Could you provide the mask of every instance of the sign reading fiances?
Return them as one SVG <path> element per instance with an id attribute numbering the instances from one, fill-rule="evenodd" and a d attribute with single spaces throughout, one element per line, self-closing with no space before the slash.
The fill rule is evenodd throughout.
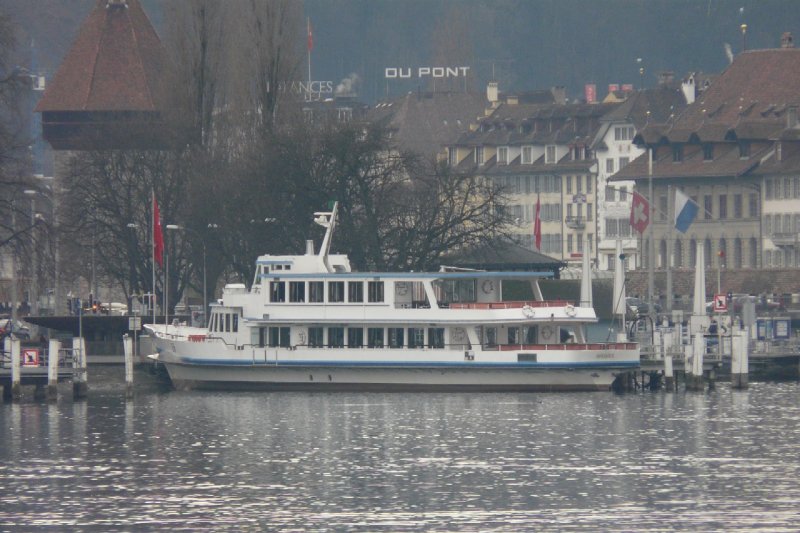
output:
<path id="1" fill-rule="evenodd" d="M 410 79 L 414 77 L 419 78 L 451 78 L 466 77 L 470 68 L 469 66 L 447 67 L 435 67 L 423 66 L 421 67 L 386 67 L 384 75 L 386 79 Z"/>
<path id="2" fill-rule="evenodd" d="M 728 300 L 726 294 L 715 294 L 713 300 L 713 310 L 716 312 L 726 312 L 728 309 Z"/>

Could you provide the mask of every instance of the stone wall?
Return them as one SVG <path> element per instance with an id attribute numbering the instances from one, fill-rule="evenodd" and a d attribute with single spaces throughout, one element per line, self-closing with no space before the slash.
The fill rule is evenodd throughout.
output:
<path id="1" fill-rule="evenodd" d="M 764 294 L 771 295 L 800 294 L 800 268 L 771 268 L 758 270 L 750 269 L 721 269 L 720 274 L 720 285 L 722 293 L 743 293 L 757 295 Z M 672 272 L 673 293 L 682 297 L 691 297 L 694 290 L 694 269 L 677 269 Z M 648 287 L 648 273 L 646 269 L 626 272 L 626 289 L 629 296 L 646 296 Z M 706 292 L 710 301 L 712 294 L 717 293 L 717 269 L 707 269 L 705 274 Z M 660 295 L 666 292 L 666 271 L 656 271 L 654 278 L 655 292 Z"/>

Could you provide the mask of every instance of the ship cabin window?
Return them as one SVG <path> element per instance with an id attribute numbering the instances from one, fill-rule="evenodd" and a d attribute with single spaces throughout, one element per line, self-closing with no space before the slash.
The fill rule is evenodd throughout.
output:
<path id="1" fill-rule="evenodd" d="M 333 348 L 340 348 L 344 347 L 344 327 L 328 327 L 328 347 Z"/>
<path id="2" fill-rule="evenodd" d="M 289 282 L 289 296 L 290 302 L 305 302 L 305 282 L 302 281 L 298 282 Z"/>
<path id="3" fill-rule="evenodd" d="M 363 347 L 364 343 L 364 332 L 363 328 L 348 328 L 347 337 L 347 344 L 349 348 L 359 348 Z"/>
<path id="4" fill-rule="evenodd" d="M 238 314 L 233 314 L 232 317 L 232 332 L 238 332 Z"/>
<path id="5" fill-rule="evenodd" d="M 497 327 L 487 327 L 484 329 L 485 335 L 484 341 L 486 347 L 497 347 Z"/>
<path id="6" fill-rule="evenodd" d="M 441 349 L 445 348 L 444 335 L 444 328 L 428 328 L 428 348 Z"/>
<path id="7" fill-rule="evenodd" d="M 308 327 L 308 343 L 309 347 L 320 348 L 324 346 L 324 329 L 321 327 Z"/>
<path id="8" fill-rule="evenodd" d="M 388 342 L 390 348 L 403 348 L 404 344 L 404 328 L 388 328 Z"/>
<path id="9" fill-rule="evenodd" d="M 384 328 L 368 328 L 368 348 L 384 348 Z"/>
<path id="10" fill-rule="evenodd" d="M 290 327 L 269 327 L 269 347 L 290 347 Z"/>
<path id="11" fill-rule="evenodd" d="M 476 288 L 477 280 L 472 279 L 454 280 L 438 280 L 434 282 L 434 289 L 439 300 L 440 304 L 472 302 L 476 302 Z"/>
<path id="12" fill-rule="evenodd" d="M 271 281 L 270 284 L 270 301 L 274 303 L 282 303 L 286 301 L 285 286 L 285 282 L 277 281 Z"/>
<path id="13" fill-rule="evenodd" d="M 314 303 L 319 303 L 324 302 L 324 282 L 320 281 L 312 281 L 308 283 L 309 287 L 309 302 Z"/>
<path id="14" fill-rule="evenodd" d="M 368 302 L 373 303 L 377 303 L 384 302 L 384 281 L 368 281 Z"/>
<path id="15" fill-rule="evenodd" d="M 408 348 L 420 348 L 424 347 L 424 328 L 408 328 Z"/>
<path id="16" fill-rule="evenodd" d="M 364 301 L 363 288 L 363 281 L 352 281 L 347 283 L 348 289 L 348 301 L 354 303 L 360 303 Z"/>
<path id="17" fill-rule="evenodd" d="M 344 282 L 340 281 L 333 281 L 328 283 L 328 303 L 334 303 L 343 302 L 345 301 L 344 294 Z"/>
<path id="18" fill-rule="evenodd" d="M 231 332 L 231 315 L 227 313 L 225 315 L 225 332 Z"/>

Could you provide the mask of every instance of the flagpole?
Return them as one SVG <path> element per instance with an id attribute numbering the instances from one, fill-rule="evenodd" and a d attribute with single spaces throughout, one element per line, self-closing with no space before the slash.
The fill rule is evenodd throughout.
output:
<path id="1" fill-rule="evenodd" d="M 670 317 L 672 312 L 672 265 L 674 251 L 672 234 L 673 236 L 674 199 L 672 199 L 671 185 L 667 185 L 667 212 L 668 232 L 667 249 L 666 282 L 666 290 L 665 311 Z"/>
<path id="2" fill-rule="evenodd" d="M 312 32 L 310 24 L 310 16 L 307 19 L 307 52 L 308 74 L 308 87 L 306 92 L 306 96 L 307 100 L 311 100 L 311 92 L 310 94 L 311 86 L 311 50 L 313 45 L 312 42 Z"/>
<path id="3" fill-rule="evenodd" d="M 151 252 L 152 274 L 152 294 L 150 300 L 150 302 L 153 307 L 153 324 L 156 325 L 156 282 L 155 259 L 155 199 L 154 190 L 151 188 Z"/>
<path id="4" fill-rule="evenodd" d="M 649 225 L 648 262 L 648 290 L 649 316 L 653 321 L 655 313 L 653 297 L 654 293 L 655 252 L 654 233 L 654 225 L 651 214 L 651 220 Z M 653 204 L 653 155 L 652 148 L 648 148 L 648 194 L 651 205 Z"/>

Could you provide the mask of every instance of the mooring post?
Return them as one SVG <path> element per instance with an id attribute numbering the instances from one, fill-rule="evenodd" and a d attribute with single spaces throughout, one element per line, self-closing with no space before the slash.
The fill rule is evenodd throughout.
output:
<path id="1" fill-rule="evenodd" d="M 699 332 L 692 337 L 692 342 L 689 348 L 691 356 L 687 358 L 687 363 L 688 371 L 686 377 L 686 390 L 697 391 L 704 391 L 703 367 L 703 363 L 705 348 L 705 339 L 703 333 Z"/>
<path id="2" fill-rule="evenodd" d="M 123 335 L 123 340 L 125 359 L 125 371 L 126 393 L 127 398 L 133 398 L 133 339 L 129 334 Z"/>
<path id="3" fill-rule="evenodd" d="M 731 378 L 731 384 L 733 389 L 744 389 L 748 388 L 749 375 L 749 333 L 748 328 L 738 331 L 732 338 Z"/>
<path id="4" fill-rule="evenodd" d="M 21 343 L 19 339 L 13 338 L 11 341 L 11 357 L 12 369 L 11 392 L 11 397 L 12 401 L 17 401 L 21 399 Z"/>
<path id="5" fill-rule="evenodd" d="M 88 390 L 86 362 L 85 340 L 81 337 L 75 337 L 72 344 L 73 350 L 73 399 L 81 399 L 86 397 Z"/>
<path id="6" fill-rule="evenodd" d="M 59 357 L 61 346 L 61 342 L 56 339 L 50 339 L 48 349 L 48 381 L 46 397 L 50 401 L 57 401 L 58 369 Z"/>
<path id="7" fill-rule="evenodd" d="M 664 359 L 664 365 L 665 387 L 666 391 L 670 392 L 674 389 L 675 383 L 672 355 L 665 354 Z"/>

